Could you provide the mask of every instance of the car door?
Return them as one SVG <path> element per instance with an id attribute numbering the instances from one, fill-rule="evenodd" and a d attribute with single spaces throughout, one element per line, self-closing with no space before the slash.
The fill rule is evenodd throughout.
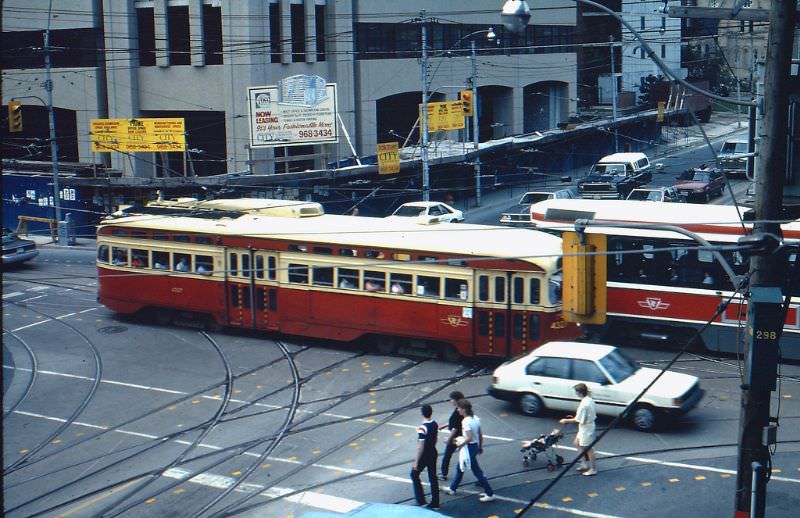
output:
<path id="1" fill-rule="evenodd" d="M 590 391 L 590 393 L 596 404 L 597 412 L 602 414 L 611 415 L 615 415 L 621 412 L 625 407 L 627 402 L 625 398 L 619 395 L 606 375 L 594 361 L 586 360 L 572 359 L 572 366 L 571 377 L 575 383 L 582 382 L 586 384 Z"/>
<path id="2" fill-rule="evenodd" d="M 574 412 L 577 407 L 578 398 L 574 391 L 575 382 L 570 377 L 570 360 L 566 358 L 548 357 L 540 357 L 526 367 L 525 390 L 529 390 L 539 395 L 547 408 L 557 410 Z"/>

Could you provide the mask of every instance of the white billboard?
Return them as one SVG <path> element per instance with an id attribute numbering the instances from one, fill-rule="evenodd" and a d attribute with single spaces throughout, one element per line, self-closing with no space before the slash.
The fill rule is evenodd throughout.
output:
<path id="1" fill-rule="evenodd" d="M 296 75 L 279 81 L 277 86 L 248 87 L 248 98 L 250 129 L 250 147 L 265 147 L 336 143 L 338 139 L 336 83 L 327 83 L 320 76 Z"/>

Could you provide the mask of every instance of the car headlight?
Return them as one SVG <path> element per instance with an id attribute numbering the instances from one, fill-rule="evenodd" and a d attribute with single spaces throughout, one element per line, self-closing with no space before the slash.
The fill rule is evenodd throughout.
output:
<path id="1" fill-rule="evenodd" d="M 706 188 L 707 187 L 702 187 L 704 188 L 696 189 L 692 192 L 697 193 L 701 193 L 705 192 Z"/>

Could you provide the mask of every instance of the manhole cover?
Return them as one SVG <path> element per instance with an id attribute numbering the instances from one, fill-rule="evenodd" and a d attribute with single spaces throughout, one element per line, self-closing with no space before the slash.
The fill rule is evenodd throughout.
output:
<path id="1" fill-rule="evenodd" d="M 124 326 L 108 326 L 97 329 L 99 333 L 108 334 L 115 334 L 122 333 L 128 330 L 128 328 Z"/>

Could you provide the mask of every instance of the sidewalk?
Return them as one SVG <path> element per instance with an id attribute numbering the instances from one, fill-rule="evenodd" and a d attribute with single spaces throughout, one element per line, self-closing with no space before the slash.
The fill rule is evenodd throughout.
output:
<path id="1" fill-rule="evenodd" d="M 527 185 L 506 186 L 495 189 L 487 188 L 482 189 L 481 207 L 474 206 L 475 198 L 471 197 L 459 203 L 457 208 L 462 209 L 465 215 L 465 222 L 470 223 L 476 220 L 482 220 L 489 215 L 496 215 L 499 221 L 500 212 L 516 203 L 517 199 L 527 190 L 564 188 L 574 187 L 577 179 L 585 175 L 587 171 L 583 169 L 564 171 L 563 175 L 572 177 L 572 183 L 561 183 L 555 180 L 535 185 L 531 184 L 529 189 Z M 746 117 L 741 117 L 741 127 L 737 127 L 737 117 L 736 112 L 714 112 L 710 122 L 701 125 L 717 151 L 720 146 L 714 140 L 727 136 L 747 131 L 748 127 Z M 683 128 L 669 128 L 664 131 L 685 131 L 689 135 L 676 145 L 659 144 L 643 151 L 648 154 L 649 158 L 654 162 L 675 152 L 691 148 L 699 148 L 707 145 L 701 131 L 694 126 Z"/>

